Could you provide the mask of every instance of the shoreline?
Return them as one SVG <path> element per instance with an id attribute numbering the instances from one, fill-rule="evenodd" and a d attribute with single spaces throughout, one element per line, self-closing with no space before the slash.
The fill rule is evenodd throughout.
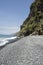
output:
<path id="1" fill-rule="evenodd" d="M 38 37 L 40 37 L 38 38 L 43 37 L 43 35 L 31 35 L 24 37 L 20 37 L 9 41 L 9 42 L 2 46 L 0 46 L 0 51 L 2 49 L 9 44 L 15 43 L 16 42 L 23 38 L 30 37 L 35 37 L 33 38 Z M 0 40 L 3 40 L 1 37 Z M 4 39 L 5 39 L 5 38 L 4 37 Z"/>
<path id="2" fill-rule="evenodd" d="M 28 64 L 32 65 L 30 64 L 36 65 L 34 64 L 39 65 L 40 65 L 39 63 L 41 63 L 41 64 L 42 65 L 43 63 L 43 36 L 29 36 L 25 37 L 21 39 L 20 40 L 8 45 L 6 45 L 2 50 L 1 48 L 0 55 L 0 65 L 21 65 L 22 62 L 22 65 L 30 65 Z"/>
<path id="3" fill-rule="evenodd" d="M 0 49 L 1 49 L 7 45 L 15 42 L 21 39 L 22 38 L 17 38 L 13 39 L 8 39 L 7 42 L 6 43 L 4 42 L 3 41 L 4 45 L 3 43 L 1 47 L 0 45 Z M 4 40 L 8 38 L 0 38 L 0 42 L 2 40 Z"/>

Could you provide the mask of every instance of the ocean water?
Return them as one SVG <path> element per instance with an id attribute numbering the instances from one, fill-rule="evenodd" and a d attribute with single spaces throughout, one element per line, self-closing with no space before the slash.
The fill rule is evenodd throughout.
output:
<path id="1" fill-rule="evenodd" d="M 12 42 L 17 39 L 17 36 L 10 35 L 6 35 L 0 34 L 0 47 L 3 46 L 4 46 L 9 43 Z"/>
<path id="2" fill-rule="evenodd" d="M 8 38 L 14 36 L 12 35 L 0 34 L 0 38 Z"/>

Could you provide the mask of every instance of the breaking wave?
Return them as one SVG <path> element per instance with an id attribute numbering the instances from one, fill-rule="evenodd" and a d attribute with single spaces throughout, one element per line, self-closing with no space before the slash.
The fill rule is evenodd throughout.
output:
<path id="1" fill-rule="evenodd" d="M 0 41 L 0 47 L 3 46 L 7 45 L 6 44 L 14 42 L 17 38 L 17 36 L 14 37 L 6 38 L 5 38 L 1 40 Z"/>

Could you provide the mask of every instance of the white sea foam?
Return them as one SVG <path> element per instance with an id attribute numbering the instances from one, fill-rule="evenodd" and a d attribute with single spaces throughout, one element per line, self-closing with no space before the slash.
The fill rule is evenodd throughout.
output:
<path id="1" fill-rule="evenodd" d="M 7 38 L 0 38 L 0 47 L 3 46 L 4 46 L 9 43 L 15 41 L 17 39 L 16 35 L 15 37 Z"/>

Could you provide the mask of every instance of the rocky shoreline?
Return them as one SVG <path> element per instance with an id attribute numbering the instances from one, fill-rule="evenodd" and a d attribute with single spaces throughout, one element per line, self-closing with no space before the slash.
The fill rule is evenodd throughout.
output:
<path id="1" fill-rule="evenodd" d="M 3 49 L 0 50 L 0 65 L 43 65 L 43 36 L 39 36 L 38 35 L 34 36 L 28 36 L 23 38 L 18 41 L 11 44 L 6 45 Z"/>

